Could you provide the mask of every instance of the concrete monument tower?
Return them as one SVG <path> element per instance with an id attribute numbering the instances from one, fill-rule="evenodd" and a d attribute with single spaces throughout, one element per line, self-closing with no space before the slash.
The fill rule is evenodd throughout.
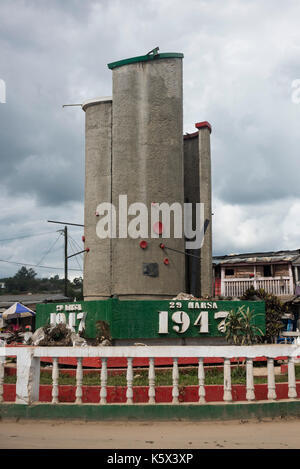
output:
<path id="1" fill-rule="evenodd" d="M 212 296 L 213 287 L 212 262 L 212 218 L 211 187 L 211 156 L 210 143 L 211 125 L 206 121 L 194 124 L 198 131 L 191 134 L 184 135 L 184 188 L 185 202 L 196 203 L 202 203 L 204 210 L 204 237 L 203 244 L 201 249 L 187 251 L 186 262 L 186 280 L 187 278 L 186 290 L 198 297 Z"/>
<path id="2" fill-rule="evenodd" d="M 184 235 L 180 238 L 169 237 L 168 246 L 181 252 L 169 251 L 167 255 L 160 247 L 164 231 L 156 238 L 152 238 L 151 208 L 162 203 L 179 203 L 183 207 L 184 198 L 183 173 L 183 139 L 182 53 L 169 53 L 159 54 L 154 52 L 145 56 L 131 58 L 109 64 L 113 77 L 113 96 L 104 100 L 99 99 L 82 104 L 86 114 L 86 167 L 85 218 L 85 241 L 90 250 L 85 257 L 84 280 L 84 296 L 86 300 L 99 299 L 115 296 L 134 299 L 163 299 L 170 298 L 185 289 L 185 270 L 184 247 Z M 133 239 L 123 233 L 133 216 L 126 218 L 123 207 L 119 207 L 119 195 L 127 197 L 127 206 L 138 203 L 145 204 L 149 211 L 148 236 L 142 238 L 147 248 L 141 249 L 140 244 L 141 239 Z M 110 239 L 99 239 L 96 233 L 98 219 L 96 214 L 98 203 L 111 202 L 117 211 L 117 236 Z M 125 222 L 120 225 L 120 218 Z"/>
<path id="3" fill-rule="evenodd" d="M 144 56 L 135 57 L 107 64 L 112 73 L 112 97 L 99 98 L 85 102 L 82 107 L 86 114 L 86 166 L 85 189 L 85 246 L 90 250 L 85 254 L 84 273 L 84 300 L 106 299 L 113 296 L 126 299 L 169 299 L 182 292 L 211 296 L 211 241 L 210 126 L 200 123 L 196 135 L 183 137 L 183 106 L 182 65 L 183 53 L 159 53 L 157 48 Z M 171 226 L 170 237 L 166 239 L 164 223 L 159 223 L 158 232 L 151 218 L 151 211 L 159 210 L 159 204 L 179 204 L 182 208 L 182 222 L 185 201 L 194 203 L 203 201 L 205 209 L 206 228 L 204 245 L 201 250 L 186 251 L 183 224 L 181 237 L 175 237 L 173 212 L 171 211 Z M 111 216 L 116 216 L 116 229 L 113 236 L 100 239 L 98 230 L 100 217 L 98 207 L 104 203 L 112 205 Z M 129 237 L 127 229 L 131 220 L 140 214 L 138 204 L 144 204 L 148 210 L 148 232 L 139 238 Z M 136 208 L 130 213 L 126 212 L 129 206 Z M 165 243 L 166 249 L 161 249 L 161 243 Z"/>

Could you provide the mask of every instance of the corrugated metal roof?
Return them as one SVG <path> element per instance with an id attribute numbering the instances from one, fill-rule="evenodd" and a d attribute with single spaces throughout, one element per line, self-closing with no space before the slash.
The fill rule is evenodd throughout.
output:
<path id="1" fill-rule="evenodd" d="M 0 296 L 0 309 L 6 308 L 15 303 L 15 302 L 19 302 L 25 305 L 28 305 L 37 303 L 50 302 L 56 301 L 67 302 L 71 299 L 66 297 L 61 293 L 43 293 L 45 294 L 40 293 L 40 294 L 23 294 L 10 295 L 8 294 Z"/>
<path id="2" fill-rule="evenodd" d="M 213 263 L 217 265 L 220 264 L 236 264 L 245 263 L 249 264 L 264 263 L 289 262 L 296 263 L 300 263 L 300 249 L 292 251 L 280 251 L 276 252 L 256 253 L 240 254 L 236 254 L 221 256 L 217 256 L 213 257 Z"/>

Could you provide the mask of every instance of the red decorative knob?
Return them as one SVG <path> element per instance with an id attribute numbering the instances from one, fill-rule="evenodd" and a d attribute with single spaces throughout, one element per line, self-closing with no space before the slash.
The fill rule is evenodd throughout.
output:
<path id="1" fill-rule="evenodd" d="M 88 248 L 86 248 L 85 251 L 88 252 L 91 250 Z"/>
<path id="2" fill-rule="evenodd" d="M 166 248 L 165 247 L 165 244 L 161 243 L 160 243 L 159 247 L 162 249 Z"/>
<path id="3" fill-rule="evenodd" d="M 85 242 L 85 236 L 82 236 L 82 242 Z"/>
<path id="4" fill-rule="evenodd" d="M 143 240 L 143 242 L 142 240 L 139 244 L 142 249 L 146 249 L 148 245 L 148 243 L 147 242 Z"/>
<path id="5" fill-rule="evenodd" d="M 163 262 L 164 262 L 165 265 L 169 265 L 169 259 L 167 258 L 165 258 Z"/>

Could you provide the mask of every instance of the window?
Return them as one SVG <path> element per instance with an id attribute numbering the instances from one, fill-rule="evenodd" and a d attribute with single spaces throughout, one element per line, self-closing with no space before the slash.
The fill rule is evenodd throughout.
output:
<path id="1" fill-rule="evenodd" d="M 264 265 L 263 268 L 263 276 L 266 277 L 272 277 L 272 272 L 271 265 Z"/>
<path id="2" fill-rule="evenodd" d="M 225 270 L 225 276 L 233 276 L 234 274 L 234 269 L 230 269 L 228 268 L 226 269 Z"/>

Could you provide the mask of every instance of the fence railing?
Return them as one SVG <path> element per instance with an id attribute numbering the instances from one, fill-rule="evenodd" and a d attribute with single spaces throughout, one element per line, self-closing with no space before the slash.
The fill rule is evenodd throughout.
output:
<path id="1" fill-rule="evenodd" d="M 293 294 L 293 286 L 291 282 L 289 277 L 277 278 L 262 278 L 254 277 L 256 278 L 223 279 L 221 286 L 221 294 L 227 297 L 240 297 L 252 286 L 256 289 L 264 289 L 268 293 L 280 296 L 285 295 Z"/>
<path id="2" fill-rule="evenodd" d="M 300 346 L 295 344 L 289 345 L 272 345 L 233 346 L 142 346 L 120 347 L 0 347 L 0 402 L 3 402 L 4 374 L 5 357 L 16 356 L 17 362 L 16 403 L 29 405 L 39 400 L 40 372 L 40 361 L 41 357 L 51 358 L 53 362 L 52 371 L 52 404 L 58 404 L 59 358 L 70 357 L 77 359 L 76 380 L 76 404 L 82 404 L 83 358 L 100 357 L 102 364 L 99 378 L 100 392 L 100 405 L 107 405 L 107 359 L 112 357 L 117 358 L 123 357 L 127 358 L 127 369 L 126 378 L 127 382 L 126 399 L 127 404 L 133 404 L 133 358 L 149 358 L 148 377 L 149 382 L 148 391 L 148 404 L 155 404 L 155 390 L 156 386 L 155 365 L 155 358 L 173 358 L 172 383 L 172 404 L 179 404 L 179 369 L 178 360 L 183 357 L 198 358 L 198 403 L 203 405 L 206 401 L 204 358 L 217 358 L 222 357 L 224 361 L 223 401 L 227 403 L 232 402 L 231 368 L 231 359 L 244 359 L 246 364 L 246 400 L 250 402 L 255 400 L 253 372 L 253 359 L 264 356 L 267 360 L 267 383 L 268 389 L 267 400 L 276 400 L 274 360 L 284 356 L 288 361 L 288 398 L 293 399 L 297 398 L 295 371 L 295 359 L 300 356 Z"/>

